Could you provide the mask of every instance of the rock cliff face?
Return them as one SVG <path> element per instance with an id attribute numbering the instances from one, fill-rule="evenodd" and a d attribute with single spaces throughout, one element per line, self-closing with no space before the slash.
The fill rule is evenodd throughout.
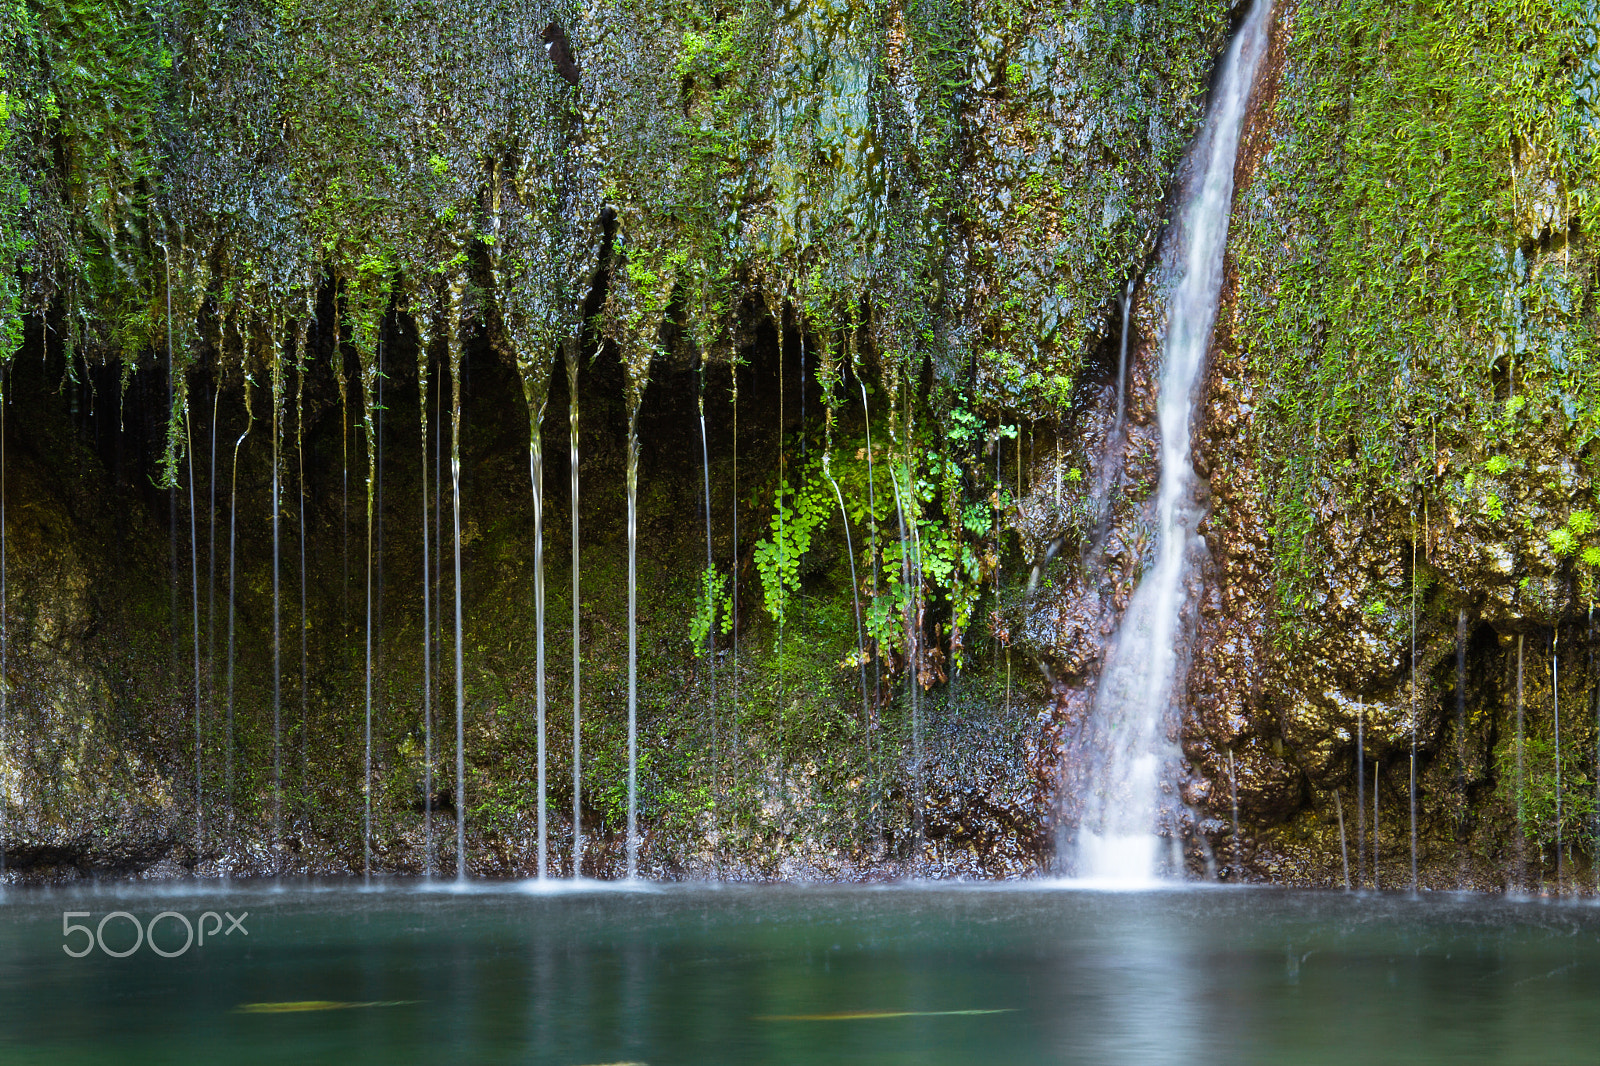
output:
<path id="1" fill-rule="evenodd" d="M 1118 4 L 454 5 L 169 5 L 160 22 L 127 5 L 35 2 L 8 29 L 8 137 L 0 151 L 3 326 L 16 352 L 7 385 L 8 713 L 0 754 L 10 875 L 47 878 L 88 871 L 359 870 L 368 794 L 377 869 L 453 868 L 456 804 L 466 804 L 471 867 L 485 874 L 530 872 L 536 732 L 528 411 L 543 408 L 551 797 L 557 862 L 570 863 L 572 644 L 581 652 L 587 871 L 615 872 L 625 805 L 624 474 L 629 423 L 641 437 L 640 661 L 646 868 L 662 876 L 1013 875 L 1046 867 L 1071 798 L 1056 795 L 1110 637 L 1154 549 L 1148 506 L 1159 477 L 1155 396 L 1166 310 L 1158 252 L 1215 61 L 1242 9 L 1200 0 Z M 1382 884 L 1408 879 L 1413 748 L 1423 882 L 1495 885 L 1588 862 L 1596 786 L 1595 677 L 1587 622 L 1600 555 L 1595 497 L 1594 260 L 1589 247 L 1600 87 L 1594 11 L 1571 3 L 1483 12 L 1441 2 L 1415 13 L 1301 0 L 1282 4 L 1240 152 L 1226 287 L 1195 440 L 1209 558 L 1196 574 L 1182 732 L 1186 849 L 1196 872 L 1322 885 L 1341 879 L 1340 819 L 1356 871 L 1378 861 Z M 456 389 L 461 419 L 466 785 L 455 782 L 450 430 Z M 579 369 L 582 501 L 565 489 L 566 355 Z M 273 435 L 280 478 L 278 729 L 273 732 Z M 581 73 L 576 87 L 551 67 L 538 35 L 563 24 Z M 573 633 L 567 535 L 581 518 L 579 622 Z M 368 636 L 373 647 L 373 775 L 364 771 Z"/>

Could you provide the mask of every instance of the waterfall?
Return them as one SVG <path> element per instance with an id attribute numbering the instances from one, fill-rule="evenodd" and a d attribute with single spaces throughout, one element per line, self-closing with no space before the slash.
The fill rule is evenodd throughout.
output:
<path id="1" fill-rule="evenodd" d="M 709 685 L 709 702 L 711 721 L 712 799 L 718 819 L 722 815 L 718 756 L 719 748 L 715 663 L 716 645 L 716 597 L 710 585 L 706 589 L 709 606 L 709 623 L 707 631 L 706 668 Z M 697 408 L 702 448 L 702 465 L 704 493 L 706 545 L 706 581 L 716 580 L 714 556 L 708 441 L 705 414 L 705 381 L 707 369 L 703 353 L 697 383 Z"/>
<path id="2" fill-rule="evenodd" d="M 1186 196 L 1174 265 L 1178 280 L 1170 305 L 1158 410 L 1161 441 L 1161 472 L 1157 504 L 1158 556 L 1135 591 L 1111 645 L 1096 696 L 1093 728 L 1100 757 L 1075 792 L 1082 803 L 1076 850 L 1076 873 L 1095 879 L 1144 882 L 1156 875 L 1159 822 L 1172 816 L 1161 796 L 1181 755 L 1173 738 L 1175 703 L 1184 675 L 1186 586 L 1191 557 L 1203 547 L 1196 530 L 1201 515 L 1194 499 L 1195 475 L 1191 460 L 1191 427 L 1196 388 L 1203 368 L 1219 301 L 1237 148 L 1251 88 L 1268 40 L 1272 0 L 1257 0 L 1223 60 L 1206 125 L 1190 154 L 1193 174 Z"/>
<path id="3" fill-rule="evenodd" d="M 857 377 L 862 399 L 868 470 L 869 521 L 868 530 L 871 540 L 870 552 L 873 568 L 872 599 L 877 600 L 880 583 L 880 547 L 878 543 L 875 490 L 875 477 L 869 403 L 865 384 L 857 367 Z M 879 796 L 880 784 L 877 763 L 873 758 L 871 782 L 869 836 L 874 841 L 878 837 L 880 810 Z M 882 656 L 875 646 L 873 698 L 877 699 L 882 687 Z M 871 731 L 869 727 L 869 750 Z"/>

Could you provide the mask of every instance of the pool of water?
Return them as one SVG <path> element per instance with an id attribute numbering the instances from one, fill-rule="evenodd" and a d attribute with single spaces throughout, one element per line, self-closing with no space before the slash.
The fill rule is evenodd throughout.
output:
<path id="1" fill-rule="evenodd" d="M 1403 897 L 1240 889 L 1109 893 L 1046 885 L 864 888 L 691 886 L 544 892 L 497 884 L 460 892 L 389 886 L 243 884 L 225 888 L 119 886 L 68 890 L 9 890 L 0 896 L 0 1060 L 9 1063 L 370 1063 L 727 1064 L 1593 1062 L 1600 1044 L 1600 908 L 1464 896 Z"/>

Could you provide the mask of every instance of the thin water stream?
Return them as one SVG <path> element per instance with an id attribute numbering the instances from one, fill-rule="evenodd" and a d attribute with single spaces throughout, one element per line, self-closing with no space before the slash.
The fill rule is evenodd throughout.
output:
<path id="1" fill-rule="evenodd" d="M 571 571 L 572 741 L 573 796 L 571 876 L 575 879 L 582 877 L 582 807 L 581 716 L 580 682 L 581 678 L 580 529 L 579 461 L 580 457 L 578 384 L 579 380 L 579 341 L 568 337 L 563 346 L 569 398 L 570 522 L 571 526 L 570 565 Z"/>
<path id="2" fill-rule="evenodd" d="M 248 376 L 245 380 L 244 396 L 248 424 L 236 442 L 233 457 L 230 502 L 227 626 L 227 690 L 225 748 L 225 785 L 227 796 L 228 828 L 230 844 L 233 840 L 236 813 L 234 789 L 235 713 L 235 645 L 236 623 L 237 545 L 237 496 L 239 457 L 242 446 L 252 431 L 254 418 L 250 384 Z"/>
<path id="3" fill-rule="evenodd" d="M 461 414 L 462 320 L 466 281 L 458 277 L 450 281 L 449 296 L 448 351 L 451 380 L 451 461 L 454 579 L 453 583 L 454 613 L 455 745 L 455 786 L 453 796 L 457 827 L 456 877 L 459 882 L 467 880 L 467 859 L 465 825 L 466 803 L 464 718 L 465 711 L 461 545 L 460 442 Z"/>
<path id="4" fill-rule="evenodd" d="M 421 461 L 421 593 L 423 613 L 423 691 L 424 769 L 423 805 L 424 831 L 424 876 L 432 878 L 435 868 L 435 853 L 432 815 L 434 804 L 433 672 L 432 565 L 430 549 L 428 474 L 429 417 L 428 400 L 430 363 L 434 318 L 429 309 L 422 309 L 412 316 L 418 334 L 417 349 Z"/>

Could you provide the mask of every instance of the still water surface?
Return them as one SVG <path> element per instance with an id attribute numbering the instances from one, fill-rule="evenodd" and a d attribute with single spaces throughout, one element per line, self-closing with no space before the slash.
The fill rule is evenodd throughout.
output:
<path id="1" fill-rule="evenodd" d="M 51 1063 L 339 1063 L 736 1064 L 1267 1063 L 1600 1061 L 1600 908 L 1476 897 L 1401 897 L 1236 889 L 1107 893 L 1047 886 L 839 888 L 674 886 L 537 893 L 502 884 L 460 893 L 389 887 L 242 884 L 225 889 L 130 887 L 51 891 L 11 889 L 0 896 L 0 1063 Z M 123 959 L 106 956 L 135 946 L 134 925 L 173 911 L 195 924 L 205 912 L 206 942 L 167 959 L 145 941 Z M 156 921 L 153 946 L 174 955 L 186 940 L 181 919 Z M 91 928 L 63 936 L 64 912 L 89 912 L 65 921 Z"/>

